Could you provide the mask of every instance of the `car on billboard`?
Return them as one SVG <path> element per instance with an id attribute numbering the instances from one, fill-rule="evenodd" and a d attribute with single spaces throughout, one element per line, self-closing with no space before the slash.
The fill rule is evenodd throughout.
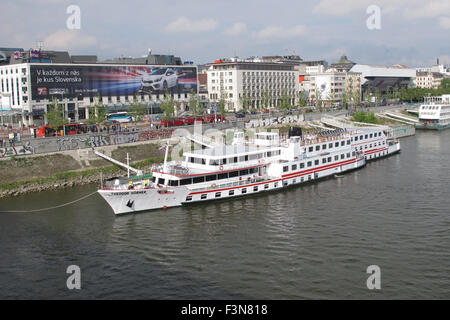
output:
<path id="1" fill-rule="evenodd" d="M 161 68 L 154 70 L 150 75 L 145 75 L 142 79 L 142 91 L 164 91 L 171 88 L 178 86 L 178 74 L 174 69 L 170 68 Z"/>

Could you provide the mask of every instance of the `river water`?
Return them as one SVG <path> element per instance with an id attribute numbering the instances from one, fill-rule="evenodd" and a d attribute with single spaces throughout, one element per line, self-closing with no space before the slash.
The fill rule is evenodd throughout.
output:
<path id="1" fill-rule="evenodd" d="M 402 139 L 402 153 L 370 163 L 363 169 L 335 178 L 278 192 L 223 201 L 117 217 L 97 194 L 69 207 L 38 213 L 0 213 L 0 298 L 89 299 L 304 299 L 390 299 L 411 298 L 450 299 L 450 130 L 442 132 L 418 132 L 416 136 Z M 53 206 L 79 198 L 96 190 L 96 185 L 55 192 L 45 192 L 0 201 L 0 210 L 34 209 Z M 381 290 L 367 290 L 367 268 L 377 264 L 381 270 Z M 81 290 L 67 290 L 68 265 L 78 265 L 81 270 Z"/>

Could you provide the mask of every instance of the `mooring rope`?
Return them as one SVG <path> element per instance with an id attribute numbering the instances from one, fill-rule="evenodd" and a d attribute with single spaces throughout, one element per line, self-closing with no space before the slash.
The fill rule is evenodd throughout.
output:
<path id="1" fill-rule="evenodd" d="M 83 200 L 97 193 L 97 191 L 91 193 L 76 200 L 56 206 L 52 207 L 39 209 L 31 210 L 12 210 L 0 211 L 0 213 L 29 213 L 38 212 L 47 211 L 63 207 L 70 205 Z"/>

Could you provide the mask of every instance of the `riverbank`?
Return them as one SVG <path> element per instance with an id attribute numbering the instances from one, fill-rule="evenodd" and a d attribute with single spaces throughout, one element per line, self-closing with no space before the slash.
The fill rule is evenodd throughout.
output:
<path id="1" fill-rule="evenodd" d="M 45 156 L 25 157 L 13 157 L 0 161 L 0 198 L 10 197 L 35 192 L 54 190 L 95 183 L 100 184 L 101 178 L 106 179 L 118 176 L 122 176 L 126 174 L 123 168 L 113 165 L 106 161 L 97 157 L 93 159 L 81 161 L 72 155 L 65 153 L 57 153 Z M 125 161 L 127 152 L 134 161 L 130 162 L 132 166 L 145 172 L 150 171 L 153 164 L 163 162 L 163 152 L 159 150 L 159 145 L 154 143 L 136 145 L 119 147 L 109 153 L 112 157 L 121 161 Z"/>

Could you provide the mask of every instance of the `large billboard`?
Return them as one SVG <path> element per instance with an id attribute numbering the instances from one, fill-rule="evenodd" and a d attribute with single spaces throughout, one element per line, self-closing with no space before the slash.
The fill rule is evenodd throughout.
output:
<path id="1" fill-rule="evenodd" d="M 48 99 L 52 97 L 62 97 L 66 98 L 87 97 L 100 95 L 103 96 L 119 96 L 147 94 L 156 94 L 163 93 L 167 90 L 172 93 L 188 93 L 193 89 L 197 92 L 197 70 L 195 67 L 173 66 L 98 66 L 94 65 L 90 66 L 70 65 L 41 65 L 37 64 L 30 67 L 32 88 L 32 99 Z"/>
<path id="2" fill-rule="evenodd" d="M 324 100 L 329 100 L 331 99 L 330 94 L 331 96 L 331 75 L 317 75 L 315 81 L 316 79 L 316 88 L 319 99 Z"/>

